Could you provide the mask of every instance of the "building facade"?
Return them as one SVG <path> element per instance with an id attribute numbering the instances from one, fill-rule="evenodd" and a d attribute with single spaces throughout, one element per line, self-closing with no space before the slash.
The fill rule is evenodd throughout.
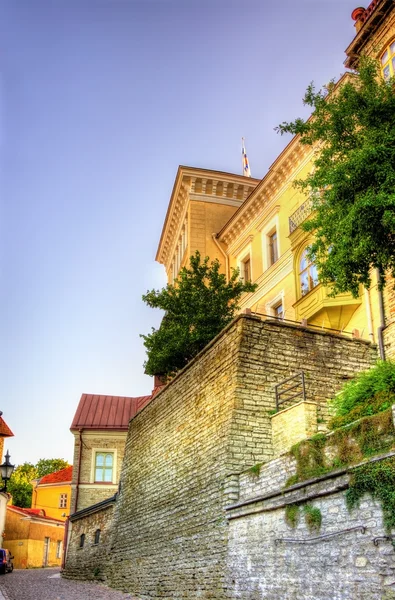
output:
<path id="1" fill-rule="evenodd" d="M 180 269 L 197 249 L 204 256 L 219 260 L 228 277 L 232 268 L 238 268 L 242 277 L 257 284 L 256 292 L 243 296 L 240 310 L 248 308 L 257 313 L 299 322 L 304 320 L 310 325 L 332 329 L 340 332 L 358 330 L 362 338 L 378 343 L 384 330 L 384 346 L 388 356 L 395 356 L 391 332 L 395 316 L 390 310 L 382 312 L 380 294 L 374 274 L 370 290 L 361 288 L 358 299 L 347 293 L 331 297 L 330 290 L 319 283 L 317 271 L 307 258 L 306 249 L 313 239 L 299 227 L 312 211 L 309 198 L 293 186 L 294 181 L 306 177 L 313 169 L 313 148 L 301 144 L 296 135 L 276 159 L 262 180 L 188 167 L 179 167 L 155 259 L 165 266 L 168 281 L 172 282 Z M 374 0 L 367 9 L 356 9 L 352 14 L 357 30 L 355 38 L 346 50 L 346 67 L 357 68 L 359 56 L 366 55 L 380 60 L 383 78 L 387 79 L 395 74 L 395 13 L 392 0 Z M 350 76 L 346 73 L 335 85 L 339 86 Z M 390 284 L 386 291 L 387 295 L 394 295 Z M 385 299 L 385 304 L 391 305 L 391 297 Z"/>
<path id="2" fill-rule="evenodd" d="M 25 509 L 8 504 L 6 517 L 4 546 L 9 549 L 14 558 L 14 568 L 34 568 L 60 566 L 62 561 L 63 545 L 65 526 L 63 521 L 46 516 L 43 510 L 37 509 Z"/>
<path id="3" fill-rule="evenodd" d="M 74 513 L 108 498 L 117 492 L 122 462 L 124 454 L 129 420 L 151 399 L 151 395 L 140 397 L 125 397 L 83 394 L 81 398 L 70 429 L 74 436 L 74 464 L 71 488 L 71 497 L 70 512 Z"/>
<path id="4" fill-rule="evenodd" d="M 70 466 L 55 472 L 47 475 L 33 481 L 32 503 L 31 508 L 36 509 L 43 510 L 45 515 L 54 518 L 64 521 L 70 513 L 71 492 L 72 472 L 74 467 Z"/>

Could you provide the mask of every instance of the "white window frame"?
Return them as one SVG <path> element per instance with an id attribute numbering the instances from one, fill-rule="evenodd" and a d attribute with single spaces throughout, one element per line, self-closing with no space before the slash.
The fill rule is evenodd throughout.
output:
<path id="1" fill-rule="evenodd" d="M 277 306 L 281 303 L 283 308 L 283 320 L 285 317 L 285 306 L 284 299 L 285 297 L 284 290 L 283 290 L 268 302 L 266 303 L 265 310 L 266 314 L 270 316 L 276 316 L 274 309 Z"/>
<path id="2" fill-rule="evenodd" d="M 103 485 L 109 485 L 116 484 L 117 480 L 117 448 L 93 448 L 92 451 L 91 476 L 91 483 Z M 98 453 L 113 454 L 113 466 L 112 481 L 104 482 L 100 482 L 96 481 L 95 477 L 96 473 L 96 456 Z"/>
<path id="3" fill-rule="evenodd" d="M 276 262 L 274 264 L 276 264 L 280 258 L 281 254 L 280 237 L 279 215 L 277 214 L 261 229 L 262 241 L 262 247 L 263 269 L 265 271 L 273 265 L 270 263 L 270 248 L 269 239 L 271 235 L 275 232 L 277 233 L 277 253 L 278 257 Z"/>
<path id="4" fill-rule="evenodd" d="M 238 257 L 237 260 L 237 265 L 239 269 L 240 273 L 240 278 L 244 279 L 244 263 L 248 258 L 250 261 L 250 281 L 253 282 L 252 256 L 251 245 L 252 244 L 249 244 Z"/>

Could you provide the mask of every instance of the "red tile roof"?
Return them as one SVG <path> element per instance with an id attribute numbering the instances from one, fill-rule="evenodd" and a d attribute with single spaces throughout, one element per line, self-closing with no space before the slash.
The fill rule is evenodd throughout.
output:
<path id="1" fill-rule="evenodd" d="M 10 509 L 15 512 L 19 513 L 23 515 L 34 517 L 38 517 L 45 520 L 58 523 L 64 526 L 64 521 L 51 517 L 46 516 L 44 509 L 31 509 L 23 508 L 12 505 L 7 505 L 7 510 Z"/>
<path id="2" fill-rule="evenodd" d="M 127 430 L 129 421 L 133 417 L 152 399 L 152 395 L 137 397 L 128 397 L 82 394 L 81 398 L 70 429 L 73 430 L 83 429 L 116 430 Z"/>
<path id="3" fill-rule="evenodd" d="M 5 422 L 3 418 L 0 415 L 0 437 L 13 437 L 14 435 L 13 433 Z"/>
<path id="4" fill-rule="evenodd" d="M 73 468 L 74 467 L 70 466 L 56 472 L 51 473 L 40 478 L 39 483 L 40 484 L 66 483 L 72 481 L 72 472 Z"/>

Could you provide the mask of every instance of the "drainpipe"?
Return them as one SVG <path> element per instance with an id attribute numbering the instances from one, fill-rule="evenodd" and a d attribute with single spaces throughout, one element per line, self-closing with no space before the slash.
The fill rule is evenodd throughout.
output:
<path id="1" fill-rule="evenodd" d="M 368 324 L 368 335 L 372 342 L 374 342 L 373 322 L 372 317 L 371 307 L 370 300 L 370 294 L 368 289 L 364 288 L 365 305 Z"/>
<path id="2" fill-rule="evenodd" d="M 78 467 L 77 475 L 76 488 L 76 492 L 73 510 L 73 513 L 77 511 L 78 502 L 79 490 L 80 476 L 81 466 L 82 444 L 82 436 L 83 428 L 79 429 L 79 446 Z"/>
<path id="3" fill-rule="evenodd" d="M 380 272 L 376 269 L 377 276 L 378 292 L 379 309 L 380 319 L 380 325 L 377 330 L 380 358 L 381 360 L 385 360 L 385 350 L 384 345 L 383 332 L 386 327 L 385 320 L 384 304 L 383 297 L 383 292 L 381 288 L 380 290 L 382 279 Z"/>
<path id="4" fill-rule="evenodd" d="M 212 234 L 212 238 L 215 244 L 221 252 L 225 258 L 225 263 L 226 279 L 227 283 L 229 280 L 229 262 L 227 254 L 225 252 L 217 240 L 217 235 L 218 234 L 214 233 Z"/>

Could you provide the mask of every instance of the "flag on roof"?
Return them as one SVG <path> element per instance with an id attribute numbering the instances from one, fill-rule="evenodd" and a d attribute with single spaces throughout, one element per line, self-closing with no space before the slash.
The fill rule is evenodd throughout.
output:
<path id="1" fill-rule="evenodd" d="M 248 159 L 245 147 L 244 138 L 242 138 L 242 161 L 243 175 L 247 177 L 251 177 L 251 173 Z"/>

